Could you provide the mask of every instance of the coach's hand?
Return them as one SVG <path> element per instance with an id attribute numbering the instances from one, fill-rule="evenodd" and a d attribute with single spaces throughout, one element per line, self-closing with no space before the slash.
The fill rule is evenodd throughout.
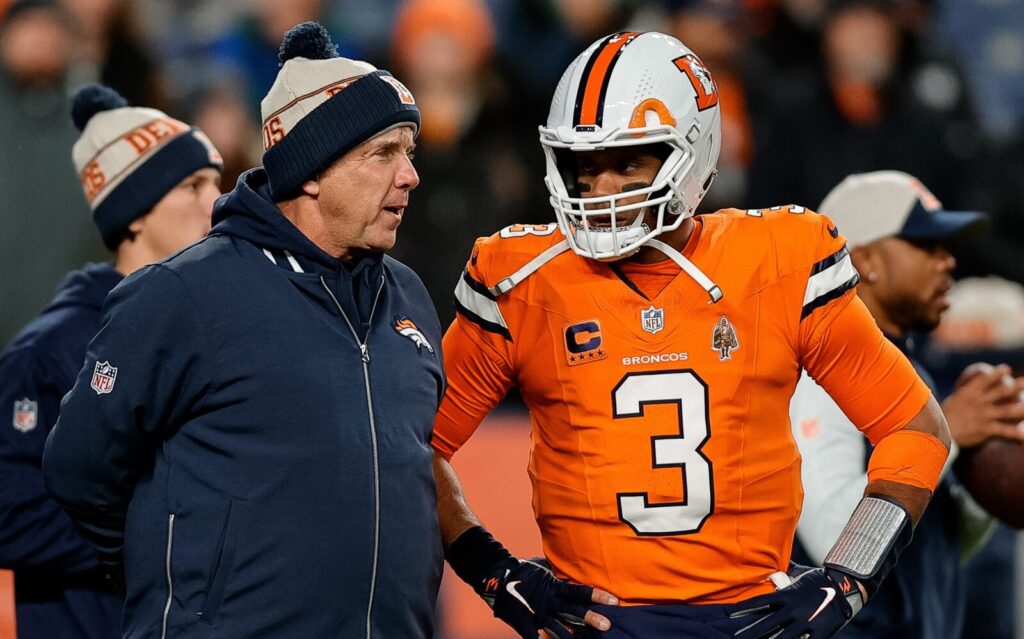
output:
<path id="1" fill-rule="evenodd" d="M 498 564 L 492 573 L 476 590 L 492 608 L 495 616 L 509 625 L 524 639 L 537 639 L 541 630 L 561 639 L 570 639 L 575 635 L 571 627 L 585 624 L 602 631 L 611 628 L 608 618 L 587 609 L 591 603 L 615 605 L 619 602 L 614 596 L 602 590 L 566 582 L 556 578 L 548 568 L 532 561 L 509 558 Z"/>
<path id="2" fill-rule="evenodd" d="M 730 614 L 732 618 L 749 620 L 748 624 L 734 634 L 737 639 L 822 639 L 833 636 L 859 611 L 863 604 L 861 592 L 855 580 L 839 571 L 828 568 L 809 568 L 795 565 L 788 573 L 794 579 L 789 585 L 774 592 L 742 602 L 742 608 Z"/>

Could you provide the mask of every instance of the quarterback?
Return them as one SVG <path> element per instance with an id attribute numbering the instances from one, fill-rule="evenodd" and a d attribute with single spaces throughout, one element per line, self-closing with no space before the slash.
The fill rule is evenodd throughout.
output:
<path id="1" fill-rule="evenodd" d="M 442 532 L 450 565 L 522 636 L 677 637 L 776 639 L 832 636 L 868 601 L 911 538 L 948 454 L 949 434 L 939 407 L 906 358 L 886 340 L 854 292 L 858 279 L 841 234 L 828 218 L 796 205 L 693 215 L 715 175 L 721 140 L 719 95 L 711 73 L 686 45 L 662 33 L 617 33 L 593 43 L 569 66 L 556 90 L 546 125 L 539 129 L 557 224 L 514 225 L 476 243 L 455 292 L 458 315 L 442 342 L 449 385 L 436 420 L 433 440 Z M 787 407 L 802 369 L 810 373 L 875 445 L 865 495 L 821 568 L 790 566 L 791 545 L 802 502 L 799 455 L 791 435 Z M 489 535 L 467 506 L 448 461 L 513 385 L 518 387 L 531 412 L 533 506 L 543 539 L 544 560 L 520 561 Z"/>

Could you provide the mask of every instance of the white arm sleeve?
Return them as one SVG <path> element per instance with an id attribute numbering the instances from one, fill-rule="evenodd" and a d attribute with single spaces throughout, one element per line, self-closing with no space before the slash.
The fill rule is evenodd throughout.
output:
<path id="1" fill-rule="evenodd" d="M 797 530 L 797 536 L 815 563 L 820 565 L 836 541 L 862 497 L 867 484 L 865 439 L 863 434 L 857 429 L 827 393 L 804 372 L 791 399 L 790 414 L 794 437 L 802 458 L 803 507 Z"/>

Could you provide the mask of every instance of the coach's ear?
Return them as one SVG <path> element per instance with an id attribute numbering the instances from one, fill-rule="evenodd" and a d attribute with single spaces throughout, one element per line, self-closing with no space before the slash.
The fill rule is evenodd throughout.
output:
<path id="1" fill-rule="evenodd" d="M 311 178 L 303 182 L 301 186 L 302 195 L 306 195 L 315 199 L 318 198 L 320 191 L 318 177 L 320 176 L 316 175 Z"/>

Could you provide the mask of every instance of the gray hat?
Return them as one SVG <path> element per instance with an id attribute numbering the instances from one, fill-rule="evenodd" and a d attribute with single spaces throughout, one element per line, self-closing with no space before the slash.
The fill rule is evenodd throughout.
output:
<path id="1" fill-rule="evenodd" d="M 981 212 L 946 211 L 939 200 L 913 176 L 899 171 L 878 171 L 848 176 L 829 192 L 817 211 L 829 216 L 844 235 L 851 247 L 864 245 L 886 237 L 938 240 L 948 239 L 981 227 L 987 223 L 987 216 Z"/>

